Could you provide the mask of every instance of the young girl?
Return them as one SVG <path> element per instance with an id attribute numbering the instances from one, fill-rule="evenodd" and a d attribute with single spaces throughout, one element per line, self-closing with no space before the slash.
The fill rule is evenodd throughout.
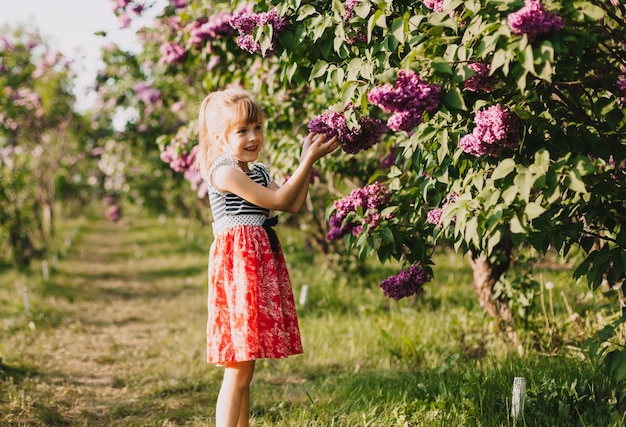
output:
<path id="1" fill-rule="evenodd" d="M 216 414 L 216 427 L 249 426 L 249 386 L 252 379 L 256 358 L 282 358 L 303 352 L 294 301 L 290 280 L 280 245 L 271 225 L 275 225 L 274 218 L 268 220 L 270 210 L 298 212 L 305 201 L 313 165 L 320 158 L 336 149 L 339 145 L 336 136 L 329 140 L 323 135 L 311 133 L 303 140 L 301 163 L 284 185 L 280 186 L 273 182 L 267 169 L 263 164 L 255 163 L 264 144 L 263 113 L 259 104 L 245 90 L 232 88 L 209 94 L 202 102 L 199 114 L 199 151 L 197 157 L 200 170 L 208 184 L 213 220 L 214 240 L 210 248 L 209 263 L 207 346 L 207 362 L 225 366 L 224 377 L 217 401 Z"/>

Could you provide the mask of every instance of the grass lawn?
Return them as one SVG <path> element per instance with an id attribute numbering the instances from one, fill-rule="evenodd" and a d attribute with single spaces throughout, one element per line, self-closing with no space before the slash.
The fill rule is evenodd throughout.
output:
<path id="1" fill-rule="evenodd" d="M 626 425 L 626 394 L 624 384 L 614 384 L 607 378 L 601 365 L 592 364 L 579 349 L 580 343 L 612 318 L 615 308 L 614 296 L 589 292 L 585 284 L 571 280 L 571 270 L 555 263 L 543 267 L 538 278 L 542 284 L 554 282 L 554 289 L 541 288 L 543 305 L 529 320 L 528 329 L 521 332 L 525 346 L 522 353 L 506 344 L 478 305 L 471 286 L 471 271 L 463 256 L 446 251 L 436 255 L 435 277 L 422 296 L 397 302 L 386 299 L 377 287 L 380 281 L 397 270 L 392 266 L 369 266 L 359 274 L 332 271 L 319 256 L 304 249 L 302 231 L 279 227 L 297 299 L 305 284 L 309 295 L 299 310 L 305 353 L 285 360 L 259 360 L 252 388 L 252 426 L 622 426 Z M 185 219 L 135 216 L 115 224 L 97 216 L 77 219 L 61 225 L 56 258 L 49 260 L 49 278 L 44 280 L 39 263 L 28 276 L 11 270 L 0 272 L 0 426 L 212 426 L 222 370 L 205 363 L 206 261 L 211 238 L 209 230 Z M 514 421 L 510 416 L 513 377 L 526 377 L 527 384 L 524 416 Z M 25 310 L 26 291 L 30 310 Z"/>

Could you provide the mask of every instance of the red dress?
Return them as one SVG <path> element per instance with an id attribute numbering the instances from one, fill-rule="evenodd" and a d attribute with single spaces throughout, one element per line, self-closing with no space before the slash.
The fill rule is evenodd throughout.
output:
<path id="1" fill-rule="evenodd" d="M 214 219 L 213 229 L 215 237 L 210 250 L 208 276 L 207 362 L 221 365 L 233 361 L 245 361 L 263 358 L 282 358 L 303 352 L 291 283 L 280 244 L 273 251 L 267 230 L 262 225 L 268 214 L 246 213 L 245 209 L 241 212 L 232 214 L 233 208 L 223 209 L 228 195 L 230 204 L 237 210 L 236 196 L 220 192 L 209 183 L 212 211 L 220 216 Z M 252 164 L 252 179 L 267 186 L 271 181 L 265 167 L 260 164 Z M 211 171 L 225 164 L 235 166 L 230 158 L 220 158 Z"/>

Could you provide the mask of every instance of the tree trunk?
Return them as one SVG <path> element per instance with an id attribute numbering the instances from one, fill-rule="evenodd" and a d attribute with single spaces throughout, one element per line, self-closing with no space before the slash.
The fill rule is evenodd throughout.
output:
<path id="1" fill-rule="evenodd" d="M 510 260 L 510 251 L 506 250 L 506 258 L 501 263 L 495 264 L 490 263 L 484 255 L 472 253 L 470 257 L 470 262 L 473 272 L 473 286 L 481 306 L 495 321 L 500 331 L 504 332 L 506 336 L 513 344 L 516 348 L 520 349 L 520 342 L 514 326 L 514 318 L 507 298 L 496 298 L 494 292 L 494 286 L 502 274 L 509 268 Z"/>

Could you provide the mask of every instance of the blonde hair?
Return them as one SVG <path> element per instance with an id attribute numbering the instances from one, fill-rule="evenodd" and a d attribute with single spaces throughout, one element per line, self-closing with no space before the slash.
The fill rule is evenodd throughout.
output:
<path id="1" fill-rule="evenodd" d="M 240 125 L 247 125 L 255 123 L 262 123 L 264 116 L 261 106 L 252 96 L 249 92 L 241 88 L 229 88 L 224 90 L 210 93 L 202 100 L 199 111 L 198 125 L 199 129 L 198 142 L 199 148 L 196 158 L 196 165 L 205 179 L 209 178 L 207 174 L 215 161 L 223 151 L 223 147 L 214 138 L 215 133 L 224 137 L 234 128 Z"/>

